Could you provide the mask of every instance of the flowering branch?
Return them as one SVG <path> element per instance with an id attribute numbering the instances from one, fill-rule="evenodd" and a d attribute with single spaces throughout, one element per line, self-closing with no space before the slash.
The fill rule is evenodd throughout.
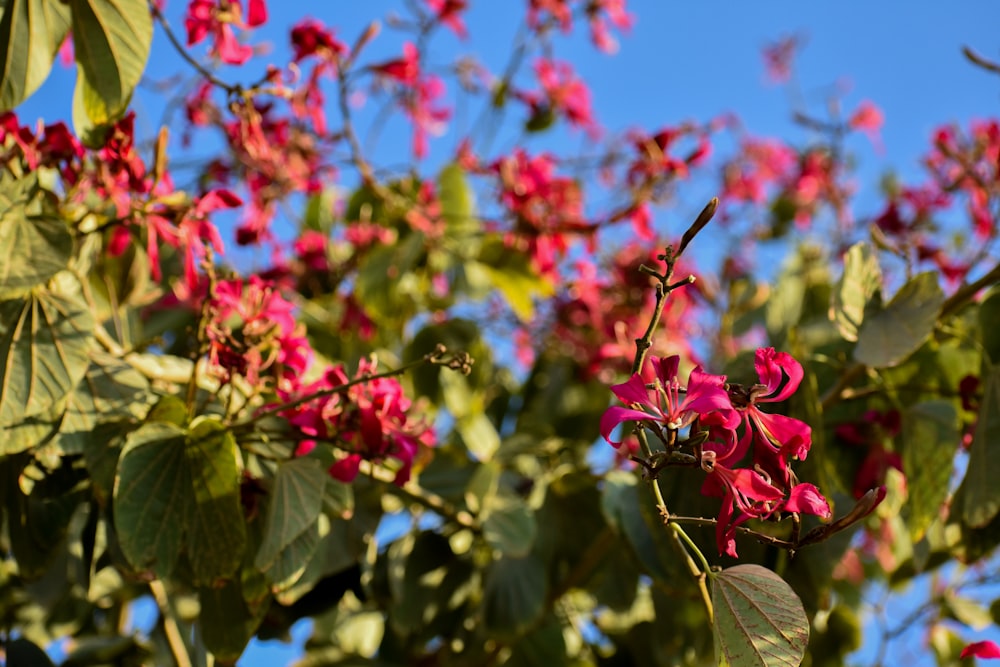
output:
<path id="1" fill-rule="evenodd" d="M 262 410 L 245 420 L 231 425 L 231 428 L 235 431 L 251 428 L 260 421 L 317 399 L 343 393 L 355 386 L 377 380 L 401 375 L 407 371 L 424 364 L 438 365 L 469 375 L 474 361 L 466 351 L 453 352 L 449 357 L 447 348 L 440 344 L 433 351 L 418 359 L 393 369 L 379 373 L 363 373 L 357 377 L 333 387 L 326 388 Z"/>

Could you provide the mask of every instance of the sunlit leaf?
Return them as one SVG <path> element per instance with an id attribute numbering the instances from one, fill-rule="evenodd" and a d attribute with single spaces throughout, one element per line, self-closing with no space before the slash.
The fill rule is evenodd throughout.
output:
<path id="1" fill-rule="evenodd" d="M 152 21 L 148 4 L 143 0 L 69 0 L 72 11 L 72 28 L 76 58 L 78 65 L 78 88 L 85 85 L 93 94 L 84 90 L 80 94 L 85 112 L 95 124 L 102 124 L 111 121 L 123 114 L 144 71 L 152 40 Z"/>
<path id="2" fill-rule="evenodd" d="M 483 536 L 490 545 L 504 555 L 515 558 L 526 556 L 533 546 L 537 530 L 534 513 L 523 500 L 516 498 L 496 497 L 488 506 L 488 514 L 483 526 Z"/>
<path id="3" fill-rule="evenodd" d="M 946 401 L 927 401 L 912 406 L 904 413 L 902 434 L 903 450 L 903 468 L 906 474 L 909 512 L 908 522 L 911 540 L 915 543 L 921 538 L 929 525 L 940 513 L 940 509 L 948 494 L 948 486 L 952 471 L 951 466 L 943 463 L 951 461 L 960 441 L 957 415 L 953 406 Z"/>
<path id="4" fill-rule="evenodd" d="M 65 454 L 82 454 L 89 444 L 95 441 L 95 429 L 99 423 L 120 420 L 135 420 L 144 416 L 154 398 L 147 380 L 129 364 L 106 353 L 95 352 L 91 355 L 92 361 L 83 379 L 66 399 L 66 409 L 59 436 L 60 447 Z M 106 441 L 96 440 L 99 447 Z"/>
<path id="5" fill-rule="evenodd" d="M 444 167 L 438 175 L 438 196 L 441 203 L 441 215 L 447 225 L 449 234 L 458 237 L 465 237 L 479 230 L 479 221 L 477 217 L 474 194 L 466 179 L 464 171 L 460 165 L 453 163 Z"/>
<path id="6" fill-rule="evenodd" d="M 1000 289 L 993 288 L 979 305 L 977 312 L 980 337 L 983 347 L 991 363 L 1000 365 Z"/>
<path id="7" fill-rule="evenodd" d="M 500 437 L 495 427 L 486 414 L 480 412 L 460 419 L 456 424 L 456 428 L 468 450 L 477 459 L 484 462 L 490 460 L 496 452 L 500 445 Z"/>
<path id="8" fill-rule="evenodd" d="M 727 662 L 734 667 L 796 667 L 801 664 L 809 638 L 809 622 L 801 602 L 791 587 L 775 573 L 759 565 L 745 564 L 726 569 L 712 577 L 711 593 L 714 610 L 714 632 L 717 663 Z"/>
<path id="9" fill-rule="evenodd" d="M 33 93 L 47 78 L 59 48 L 70 26 L 70 15 L 67 7 L 64 3 L 47 0 L 5 0 L 0 6 L 0 105 L 0 111 L 11 110 Z"/>
<path id="10" fill-rule="evenodd" d="M 180 552 L 191 492 L 189 477 L 186 470 L 186 432 L 176 425 L 158 422 L 146 424 L 128 436 L 120 457 L 114 495 L 114 519 L 120 545 L 128 561 L 137 569 L 152 569 L 161 577 L 167 577 L 172 573 Z"/>
<path id="11" fill-rule="evenodd" d="M 295 540 L 314 525 L 322 509 L 324 493 L 329 476 L 316 459 L 299 458 L 284 462 L 278 467 L 271 496 L 269 500 L 263 539 L 254 564 L 261 570 L 268 570 L 284 550 Z"/>
<path id="12" fill-rule="evenodd" d="M 856 341 L 859 329 L 864 319 L 865 309 L 872 297 L 880 287 L 881 273 L 877 258 L 869 243 L 859 242 L 851 247 L 844 256 L 844 273 L 833 290 L 830 309 L 830 317 L 836 324 L 842 336 L 849 341 Z"/>
<path id="13" fill-rule="evenodd" d="M 26 183 L 22 181 L 0 189 L 0 247 L 5 249 L 0 255 L 0 294 L 14 295 L 19 292 L 42 284 L 67 267 L 73 248 L 73 241 L 66 223 L 56 217 L 30 213 L 27 199 L 30 195 L 30 188 L 25 187 Z"/>
<path id="14" fill-rule="evenodd" d="M 88 350 L 93 329 L 93 319 L 87 306 L 78 292 L 79 285 L 70 273 L 64 272 L 55 277 L 48 288 L 38 287 L 24 297 L 0 302 L 0 425 L 14 424 L 29 416 L 37 415 L 51 409 L 75 388 L 89 366 Z"/>
<path id="15" fill-rule="evenodd" d="M 918 349 L 932 332 L 945 297 L 938 281 L 938 275 L 933 272 L 925 272 L 918 275 L 905 284 L 885 307 L 866 317 L 859 331 L 854 356 L 857 361 L 877 368 L 896 365 Z"/>
<path id="16" fill-rule="evenodd" d="M 494 286 L 500 291 L 515 314 L 522 321 L 530 321 L 534 312 L 533 297 L 549 297 L 555 292 L 551 283 L 540 276 L 531 268 L 529 259 L 525 254 L 510 251 L 500 239 L 492 238 L 483 243 L 476 267 L 483 270 L 489 277 Z"/>
<path id="17" fill-rule="evenodd" d="M 967 470 L 962 487 L 964 500 L 962 514 L 965 524 L 975 528 L 985 527 L 1000 511 L 1000 487 L 997 483 L 998 466 L 1000 462 L 1000 394 L 1000 366 L 987 366 L 983 374 L 984 387 L 982 400 L 970 450 Z"/>
<path id="18" fill-rule="evenodd" d="M 239 455 L 233 435 L 215 417 L 199 417 L 192 422 L 185 449 L 186 464 L 190 478 L 190 500 L 188 504 L 186 547 L 196 584 L 210 584 L 231 575 L 243 560 L 243 552 L 246 541 L 246 526 L 240 498 L 240 472 Z"/>

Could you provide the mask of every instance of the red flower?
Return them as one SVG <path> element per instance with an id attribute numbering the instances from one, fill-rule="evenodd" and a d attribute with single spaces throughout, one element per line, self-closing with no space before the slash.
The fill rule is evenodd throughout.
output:
<path id="1" fill-rule="evenodd" d="M 437 20 L 452 29 L 459 38 L 466 39 L 468 35 L 466 27 L 459 14 L 467 9 L 468 4 L 466 0 L 426 0 L 427 3 L 431 10 L 435 12 Z"/>
<path id="2" fill-rule="evenodd" d="M 241 5 L 235 0 L 191 0 L 185 22 L 188 35 L 187 46 L 192 46 L 204 40 L 209 34 L 213 35 L 214 41 L 211 52 L 219 57 L 223 62 L 237 65 L 242 64 L 252 56 L 253 50 L 250 46 L 241 44 L 237 41 L 233 27 L 256 27 L 267 21 L 267 11 L 263 0 L 249 0 L 247 20 L 243 23 Z"/>
<path id="3" fill-rule="evenodd" d="M 746 429 L 735 452 L 725 460 L 739 460 L 746 452 L 752 439 L 755 444 L 761 445 L 762 449 L 755 449 L 755 460 L 759 463 L 773 466 L 780 460 L 773 455 L 790 454 L 800 459 L 805 458 L 811 445 L 811 428 L 802 421 L 784 415 L 765 413 L 759 409 L 758 403 L 785 401 L 798 388 L 803 376 L 802 366 L 786 352 L 777 353 L 773 348 L 759 348 L 755 355 L 755 366 L 761 383 L 750 388 L 744 406 L 736 403 L 735 407 L 743 413 L 743 419 Z M 787 468 L 767 468 L 769 473 L 787 482 Z M 782 380 L 786 375 L 787 381 L 782 388 Z"/>
<path id="4" fill-rule="evenodd" d="M 679 357 L 675 355 L 668 358 L 651 358 L 656 377 L 653 388 L 648 390 L 641 376 L 635 373 L 627 382 L 613 386 L 612 390 L 618 399 L 632 407 L 611 406 L 601 418 L 600 429 L 604 438 L 616 448 L 622 443 L 611 438 L 613 430 L 623 422 L 636 421 L 648 423 L 676 431 L 689 425 L 703 415 L 715 412 L 723 413 L 723 422 L 734 428 L 739 418 L 732 408 L 728 394 L 724 388 L 725 376 L 706 374 L 699 366 L 691 371 L 686 389 L 683 393 L 677 375 Z"/>
<path id="5" fill-rule="evenodd" d="M 420 73 L 419 54 L 416 45 L 406 41 L 403 46 L 404 57 L 371 66 L 371 69 L 377 73 L 406 85 L 415 85 Z"/>
<path id="6" fill-rule="evenodd" d="M 986 640 L 967 645 L 960 654 L 960 658 L 977 657 L 989 659 L 993 659 L 1000 658 L 1000 647 L 992 641 Z"/>

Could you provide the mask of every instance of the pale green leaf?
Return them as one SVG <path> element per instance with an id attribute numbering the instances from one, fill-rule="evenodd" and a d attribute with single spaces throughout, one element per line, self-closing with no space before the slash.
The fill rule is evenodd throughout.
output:
<path id="1" fill-rule="evenodd" d="M 438 196 L 441 203 L 441 215 L 447 225 L 449 234 L 458 237 L 466 237 L 479 230 L 479 221 L 477 217 L 474 194 L 465 177 L 465 172 L 460 165 L 453 163 L 444 167 L 438 175 Z"/>
<path id="2" fill-rule="evenodd" d="M 842 336 L 849 341 L 856 341 L 859 329 L 863 322 L 866 306 L 881 285 L 881 272 L 876 255 L 868 243 L 860 242 L 851 247 L 845 255 L 843 275 L 834 288 L 831 295 L 830 317 L 835 323 Z"/>
<path id="3" fill-rule="evenodd" d="M 456 424 L 456 428 L 468 450 L 477 460 L 484 462 L 489 461 L 500 447 L 500 438 L 496 428 L 485 413 L 479 412 L 460 418 Z"/>
<path id="4" fill-rule="evenodd" d="M 6 0 L 0 4 L 0 105 L 0 111 L 12 110 L 35 91 L 47 78 L 59 48 L 66 35 L 70 25 L 70 15 L 67 6 L 61 2 L 50 0 Z"/>
<path id="5" fill-rule="evenodd" d="M 947 401 L 939 400 L 919 403 L 910 407 L 904 414 L 902 431 L 903 453 L 903 468 L 906 473 L 909 513 L 908 522 L 911 540 L 916 544 L 934 519 L 940 515 L 941 507 L 947 497 L 952 468 L 948 463 L 952 460 L 960 441 L 957 416 L 954 406 Z"/>
<path id="6" fill-rule="evenodd" d="M 504 555 L 515 558 L 526 556 L 531 551 L 537 532 L 537 525 L 534 513 L 522 499 L 495 496 L 488 506 L 488 514 L 483 526 L 483 536 L 489 545 Z"/>
<path id="7" fill-rule="evenodd" d="M 88 354 L 93 328 L 93 320 L 89 310 L 79 293 L 79 284 L 71 274 L 64 272 L 54 278 L 49 287 L 38 287 L 24 297 L 0 302 L 0 425 L 16 424 L 25 418 L 49 411 L 72 391 L 85 374 L 89 364 Z"/>
<path id="8" fill-rule="evenodd" d="M 246 525 L 240 497 L 240 469 L 239 456 L 234 437 L 216 417 L 199 417 L 192 421 L 185 449 L 185 461 L 190 481 L 190 499 L 187 505 L 186 548 L 196 584 L 211 584 L 232 575 L 242 561 L 246 540 Z"/>
<path id="9" fill-rule="evenodd" d="M 55 217 L 37 214 L 29 214 L 28 202 L 31 186 L 23 182 L 17 182 L 0 189 L 0 246 L 5 250 L 0 255 L 0 294 L 12 295 L 42 284 L 67 267 L 73 248 L 73 241 L 67 226 L 63 221 Z"/>
<path id="10" fill-rule="evenodd" d="M 287 547 L 301 535 L 314 526 L 323 507 L 324 493 L 329 476 L 316 459 L 299 458 L 283 462 L 277 469 L 272 493 L 269 500 L 262 543 L 255 560 L 256 567 L 262 570 L 268 570 Z"/>
<path id="11" fill-rule="evenodd" d="M 96 123 L 106 122 L 121 115 L 127 107 L 134 89 L 141 79 L 149 53 L 152 40 L 152 19 L 146 0 L 70 0 L 75 51 L 80 73 L 78 86 L 87 85 L 95 95 L 82 91 L 81 96 L 85 110 L 99 112 L 100 117 L 90 118 Z M 102 104 L 94 104 L 93 99 L 99 99 Z"/>
<path id="12" fill-rule="evenodd" d="M 714 633 L 717 663 L 727 662 L 733 667 L 797 667 L 801 664 L 809 639 L 809 621 L 800 600 L 792 588 L 775 573 L 759 565 L 745 564 L 726 569 L 712 577 L 711 593 L 714 610 Z"/>
<path id="13" fill-rule="evenodd" d="M 990 523 L 1000 510 L 1000 486 L 997 481 L 1000 470 L 1000 453 L 998 449 L 1000 445 L 1000 366 L 988 366 L 983 373 L 984 387 L 982 400 L 970 450 L 968 465 L 962 488 L 964 499 L 962 514 L 965 524 L 979 529 Z"/>
<path id="14" fill-rule="evenodd" d="M 916 276 L 904 285 L 885 307 L 866 317 L 859 331 L 854 356 L 857 361 L 877 368 L 893 366 L 901 362 L 920 347 L 932 332 L 945 297 L 935 272 L 926 272 Z"/>

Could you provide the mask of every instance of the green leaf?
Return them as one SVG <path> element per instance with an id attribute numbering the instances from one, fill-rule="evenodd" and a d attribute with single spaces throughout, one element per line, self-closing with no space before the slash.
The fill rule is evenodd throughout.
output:
<path id="1" fill-rule="evenodd" d="M 554 665 L 565 665 L 572 664 L 568 661 L 566 640 L 564 636 L 564 627 L 554 615 L 550 615 L 540 627 L 521 638 L 512 648 L 512 654 L 508 664 L 532 667 L 550 667 Z"/>
<path id="2" fill-rule="evenodd" d="M 168 577 L 173 570 L 183 541 L 191 568 L 192 584 L 211 585 L 232 575 L 242 560 L 246 539 L 246 527 L 240 499 L 240 475 L 237 449 L 232 434 L 214 417 L 200 417 L 193 420 L 190 431 L 166 422 L 149 422 L 128 436 L 119 464 L 114 497 L 115 521 L 123 551 L 131 564 L 138 569 L 152 568 L 160 577 Z"/>
<path id="3" fill-rule="evenodd" d="M 439 174 L 437 179 L 438 187 L 438 196 L 441 203 L 441 215 L 446 223 L 449 234 L 458 237 L 466 237 L 478 231 L 480 226 L 476 211 L 474 194 L 466 179 L 464 170 L 460 165 L 453 163 L 444 167 Z"/>
<path id="4" fill-rule="evenodd" d="M 322 516 L 302 532 L 277 555 L 262 571 L 270 583 L 270 590 L 277 595 L 292 588 L 304 574 L 325 535 L 324 529 L 329 531 L 329 522 Z"/>
<path id="5" fill-rule="evenodd" d="M 996 483 L 1000 458 L 998 450 L 1000 446 L 1000 366 L 987 366 L 983 373 L 984 383 L 983 397 L 969 455 L 968 467 L 962 486 L 964 501 L 962 509 L 964 522 L 969 526 L 980 529 L 990 523 L 1000 510 L 1000 486 Z"/>
<path id="6" fill-rule="evenodd" d="M 909 511 L 908 522 L 911 540 L 915 543 L 921 538 L 932 521 L 939 516 L 941 507 L 947 497 L 952 468 L 950 464 L 958 447 L 960 438 L 956 411 L 951 403 L 941 400 L 919 403 L 910 407 L 904 415 L 902 428 L 903 456 L 903 468 L 906 473 Z"/>
<path id="7" fill-rule="evenodd" d="M 640 488 L 635 474 L 623 471 L 613 471 L 605 478 L 602 490 L 601 509 L 608 523 L 621 535 L 632 548 L 646 572 L 662 582 L 669 582 L 677 573 L 672 556 L 673 546 L 667 530 L 660 525 L 658 530 L 654 530 L 646 519 L 642 509 L 643 505 L 651 504 L 651 499 L 646 493 L 640 498 Z"/>
<path id="8" fill-rule="evenodd" d="M 994 364 L 1000 363 L 1000 289 L 992 288 L 979 305 L 977 312 L 981 342 L 990 362 Z"/>
<path id="9" fill-rule="evenodd" d="M 59 431 L 59 446 L 65 454 L 82 454 L 92 443 L 101 448 L 107 441 L 96 439 L 95 430 L 98 424 L 115 421 L 133 421 L 142 417 L 154 398 L 146 378 L 127 363 L 106 353 L 94 352 L 91 356 L 92 362 L 84 378 L 67 398 L 65 415 Z"/>
<path id="10" fill-rule="evenodd" d="M 489 545 L 506 556 L 517 558 L 525 556 L 531 551 L 537 532 L 537 525 L 533 510 L 520 498 L 509 498 L 494 496 L 493 501 L 488 504 L 488 514 L 483 526 L 483 536 Z"/>
<path id="11" fill-rule="evenodd" d="M 552 284 L 537 274 L 530 265 L 530 260 L 525 254 L 511 251 L 506 247 L 501 239 L 491 238 L 483 243 L 478 262 L 469 262 L 486 273 L 495 287 L 500 291 L 517 317 L 525 322 L 532 318 L 534 311 L 533 296 L 548 297 L 555 293 Z"/>
<path id="12" fill-rule="evenodd" d="M 4 250 L 0 257 L 0 294 L 12 295 L 42 284 L 67 267 L 73 248 L 73 241 L 67 226 L 62 220 L 53 216 L 39 215 L 29 215 L 25 188 L 18 183 L 0 190 L 0 245 Z"/>
<path id="13" fill-rule="evenodd" d="M 485 413 L 480 412 L 458 419 L 455 428 L 461 436 L 464 444 L 471 454 L 479 461 L 486 462 L 492 458 L 500 446 L 500 438 L 496 428 Z"/>
<path id="14" fill-rule="evenodd" d="M 809 638 L 809 622 L 801 602 L 792 588 L 775 573 L 759 565 L 745 564 L 726 569 L 712 577 L 712 600 L 715 612 L 713 625 L 717 663 L 722 664 L 724 660 L 734 667 L 754 666 L 769 667 L 796 667 L 801 664 Z"/>
<path id="15" fill-rule="evenodd" d="M 510 638 L 523 633 L 540 617 L 544 609 L 548 583 L 544 566 L 534 555 L 523 558 L 504 557 L 492 564 L 487 573 L 483 597 L 483 626 L 488 633 L 499 638 Z"/>
<path id="16" fill-rule="evenodd" d="M 77 80 L 73 95 L 72 116 L 73 127 L 75 132 L 85 146 L 93 148 L 98 148 L 104 144 L 116 116 L 89 82 L 82 67 L 77 65 Z"/>
<path id="17" fill-rule="evenodd" d="M 128 561 L 137 569 L 152 569 L 163 579 L 172 573 L 180 553 L 190 493 L 190 482 L 186 470 L 186 431 L 173 424 L 156 422 L 146 424 L 128 436 L 120 457 L 114 493 L 114 520 L 121 548 Z"/>
<path id="18" fill-rule="evenodd" d="M 858 331 L 863 322 L 865 309 L 872 297 L 881 286 L 881 272 L 876 255 L 868 243 L 860 242 L 851 247 L 844 256 L 844 272 L 831 294 L 830 318 L 836 325 L 844 339 L 852 342 L 857 340 Z"/>
<path id="19" fill-rule="evenodd" d="M 22 666 L 43 667 L 54 667 L 54 664 L 45 652 L 38 646 L 24 637 L 18 637 L 18 638 L 8 641 L 5 646 L 6 663 L 12 667 Z"/>
<path id="20" fill-rule="evenodd" d="M 97 124 L 108 123 L 123 114 L 144 71 L 152 40 L 152 21 L 148 4 L 143 0 L 70 0 L 72 11 L 72 28 L 79 75 L 77 85 L 79 92 L 82 86 L 90 88 L 93 94 L 84 89 L 79 93 L 88 116 Z"/>
<path id="21" fill-rule="evenodd" d="M 66 35 L 70 25 L 69 11 L 64 3 L 47 0 L 6 0 L 2 3 L 0 21 L 0 111 L 12 110 L 35 91 L 47 78 L 59 48 Z"/>
<path id="22" fill-rule="evenodd" d="M 262 609 L 256 613 L 248 608 L 240 581 L 233 580 L 220 587 L 201 588 L 199 592 L 200 612 L 199 621 L 205 646 L 217 660 L 226 663 L 234 663 L 242 654 L 248 642 L 253 636 L 263 617 Z"/>
<path id="23" fill-rule="evenodd" d="M 328 236 L 331 232 L 334 220 L 334 211 L 337 201 L 337 192 L 332 188 L 325 188 L 318 193 L 310 196 L 307 200 L 301 224 L 302 231 L 311 230 Z"/>
<path id="24" fill-rule="evenodd" d="M 242 561 L 246 540 L 246 525 L 240 497 L 240 469 L 239 456 L 234 437 L 216 417 L 199 417 L 192 422 L 185 450 L 185 456 L 191 488 L 191 499 L 188 505 L 186 548 L 196 584 L 212 584 L 233 574 Z"/>
<path id="25" fill-rule="evenodd" d="M 262 571 L 270 569 L 285 549 L 315 524 L 322 509 L 325 489 L 329 476 L 316 459 L 298 458 L 284 462 L 278 467 L 271 496 L 269 501 L 262 543 L 255 560 L 255 566 Z"/>
<path id="26" fill-rule="evenodd" d="M 476 571 L 469 559 L 456 557 L 446 537 L 432 532 L 423 532 L 415 535 L 410 533 L 390 545 L 387 555 L 388 585 L 393 600 L 388 613 L 392 627 L 416 640 L 427 641 L 434 637 L 450 631 L 468 615 L 466 604 L 471 594 L 478 591 L 477 581 L 470 581 Z"/>
<path id="27" fill-rule="evenodd" d="M 918 349 L 932 332 L 945 297 L 938 282 L 936 272 L 926 272 L 916 276 L 904 285 L 886 306 L 866 318 L 860 328 L 854 354 L 856 361 L 878 368 L 897 365 Z"/>
<path id="28" fill-rule="evenodd" d="M 93 319 L 86 304 L 79 295 L 79 285 L 73 275 L 63 271 L 51 281 L 51 288 L 37 288 L 25 297 L 0 302 L 0 392 L 0 425 L 16 424 L 25 418 L 50 410 L 72 390 L 84 375 L 89 365 L 88 350 L 93 329 Z"/>

